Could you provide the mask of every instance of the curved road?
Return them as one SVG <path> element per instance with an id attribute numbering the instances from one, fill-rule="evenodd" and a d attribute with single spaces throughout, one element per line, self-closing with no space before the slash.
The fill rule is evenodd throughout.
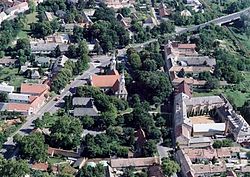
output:
<path id="1" fill-rule="evenodd" d="M 214 24 L 220 25 L 226 23 L 227 23 L 240 18 L 242 14 L 247 13 L 249 13 L 250 11 L 250 7 L 249 7 L 245 9 L 235 13 L 223 16 L 212 20 L 202 24 L 198 25 L 188 28 L 178 31 L 176 34 L 182 34 L 188 32 L 196 31 L 197 29 L 206 27 L 208 25 L 213 23 Z"/>

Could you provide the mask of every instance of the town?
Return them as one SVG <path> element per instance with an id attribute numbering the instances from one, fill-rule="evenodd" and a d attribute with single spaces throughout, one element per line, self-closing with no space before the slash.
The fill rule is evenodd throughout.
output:
<path id="1" fill-rule="evenodd" d="M 0 177 L 186 177 L 246 177 L 250 176 L 250 15 L 250 0 L 170 0 L 166 1 L 104 0 L 0 0 L 0 153 Z"/>

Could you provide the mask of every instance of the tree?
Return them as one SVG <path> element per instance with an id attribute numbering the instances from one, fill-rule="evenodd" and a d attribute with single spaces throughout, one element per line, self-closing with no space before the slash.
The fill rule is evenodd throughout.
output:
<path id="1" fill-rule="evenodd" d="M 81 169 L 79 171 L 76 176 L 77 177 L 103 177 L 107 176 L 105 174 L 105 169 L 103 165 L 99 163 L 100 164 L 98 164 L 94 167 L 86 165 L 87 166 L 85 166 Z"/>
<path id="2" fill-rule="evenodd" d="M 31 172 L 29 166 L 27 162 L 23 160 L 6 160 L 2 158 L 0 160 L 0 171 L 1 177 L 23 177 Z"/>
<path id="3" fill-rule="evenodd" d="M 142 65 L 142 69 L 148 71 L 155 71 L 157 69 L 157 65 L 155 61 L 150 59 L 146 59 L 143 63 Z"/>
<path id="4" fill-rule="evenodd" d="M 50 143 L 52 146 L 59 147 L 65 149 L 71 149 L 75 148 L 80 145 L 82 131 L 82 127 L 79 119 L 78 119 L 71 117 L 64 116 L 57 120 L 54 125 L 50 128 L 51 133 L 50 136 Z"/>
<path id="5" fill-rule="evenodd" d="M 121 13 L 124 17 L 128 17 L 129 16 L 131 12 L 130 8 L 126 7 L 120 9 L 119 8 L 118 13 Z"/>
<path id="6" fill-rule="evenodd" d="M 88 116 L 84 116 L 81 120 L 82 124 L 84 129 L 90 129 L 94 124 L 94 119 L 92 117 Z"/>
<path id="7" fill-rule="evenodd" d="M 184 78 L 185 76 L 185 72 L 183 67 L 178 73 L 177 76 L 181 78 Z"/>
<path id="8" fill-rule="evenodd" d="M 168 177 L 173 175 L 174 174 L 178 172 L 180 172 L 180 168 L 179 164 L 172 160 L 168 159 L 163 159 L 162 162 L 162 168 L 164 175 L 168 176 Z"/>
<path id="9" fill-rule="evenodd" d="M 79 56 L 81 56 L 85 55 L 89 53 L 87 42 L 84 40 L 83 40 L 79 43 L 78 48 Z"/>
<path id="10" fill-rule="evenodd" d="M 219 80 L 215 78 L 213 79 L 209 79 L 206 83 L 204 87 L 207 89 L 211 90 L 214 89 L 219 88 Z"/>
<path id="11" fill-rule="evenodd" d="M 61 52 L 60 47 L 58 44 L 54 50 L 53 52 L 52 50 L 52 56 L 56 58 L 60 56 L 61 56 Z"/>
<path id="12" fill-rule="evenodd" d="M 142 65 L 142 63 L 140 57 L 137 53 L 132 53 L 132 54 L 128 56 L 129 62 L 130 63 L 132 68 L 135 69 L 139 69 Z"/>
<path id="13" fill-rule="evenodd" d="M 17 139 L 17 143 L 19 147 L 20 153 L 20 154 L 23 158 L 30 159 L 34 161 L 45 161 L 47 158 L 47 145 L 45 144 L 45 140 L 44 136 L 40 133 L 33 133 L 31 134 Z"/>
<path id="14" fill-rule="evenodd" d="M 154 140 L 149 140 L 144 144 L 143 149 L 143 155 L 147 157 L 151 157 L 154 156 L 154 155 L 157 151 L 156 144 Z"/>
<path id="15" fill-rule="evenodd" d="M 245 101 L 245 102 L 241 109 L 240 110 L 240 111 L 242 115 L 249 124 L 250 122 L 250 100 L 249 100 Z"/>
<path id="16" fill-rule="evenodd" d="M 0 92 L 0 98 L 1 102 L 7 102 L 8 100 L 8 94 L 5 92 Z"/>
<path id="17" fill-rule="evenodd" d="M 28 1 L 29 7 L 29 11 L 32 13 L 36 11 L 36 6 L 34 0 L 30 0 Z"/>

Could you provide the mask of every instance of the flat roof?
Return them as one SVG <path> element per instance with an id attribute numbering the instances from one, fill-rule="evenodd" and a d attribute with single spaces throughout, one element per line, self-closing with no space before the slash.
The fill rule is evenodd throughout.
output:
<path id="1" fill-rule="evenodd" d="M 193 124 L 193 132 L 216 132 L 220 131 L 221 132 L 225 131 L 225 123 L 211 123 L 207 124 Z"/>

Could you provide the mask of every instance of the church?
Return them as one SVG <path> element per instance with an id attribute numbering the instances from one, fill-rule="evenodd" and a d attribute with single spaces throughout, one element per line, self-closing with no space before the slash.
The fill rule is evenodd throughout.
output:
<path id="1" fill-rule="evenodd" d="M 127 100 L 127 97 L 128 93 L 125 84 L 125 80 L 124 71 L 121 75 L 116 69 L 116 59 L 114 55 L 110 63 L 110 68 L 106 75 L 91 75 L 89 79 L 89 82 L 91 86 L 100 88 L 103 92 L 107 93 L 111 93 L 111 94 L 116 96 L 121 99 Z"/>

